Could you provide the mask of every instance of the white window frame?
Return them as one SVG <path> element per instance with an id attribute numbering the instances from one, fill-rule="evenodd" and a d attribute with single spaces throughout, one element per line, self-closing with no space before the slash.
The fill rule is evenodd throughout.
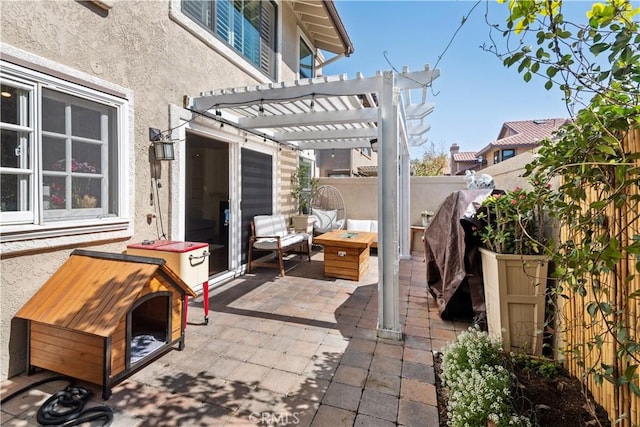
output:
<path id="1" fill-rule="evenodd" d="M 311 52 L 312 56 L 312 70 L 311 74 L 312 74 L 311 78 L 315 77 L 316 69 L 316 63 L 315 59 L 316 57 L 317 51 L 315 47 L 306 36 L 302 30 L 298 26 L 297 50 L 297 54 L 298 58 L 297 63 L 298 67 L 297 72 L 298 78 L 302 78 L 300 71 L 301 60 L 300 55 L 300 48 L 301 43 L 305 43 Z"/>
<path id="2" fill-rule="evenodd" d="M 28 125 L 21 123 L 15 125 L 5 124 L 7 129 L 28 134 L 27 141 L 23 141 L 18 148 L 30 154 L 29 164 L 25 164 L 25 158 L 21 158 L 21 167 L 17 168 L 11 168 L 10 172 L 4 168 L 3 173 L 21 175 L 30 175 L 29 185 L 23 186 L 22 190 L 27 193 L 33 195 L 35 187 L 35 171 L 37 166 L 34 162 L 34 153 L 36 129 L 34 105 L 34 100 L 37 95 L 37 89 L 36 85 L 26 82 L 21 79 L 15 78 L 8 79 L 4 75 L 0 75 L 0 82 L 28 92 L 29 96 L 27 103 L 29 105 L 21 105 L 22 109 L 27 108 L 26 116 L 21 116 L 21 122 L 27 121 Z M 34 216 L 34 212 L 38 210 L 38 201 L 32 197 L 29 204 L 31 208 L 17 211 L 0 212 L 0 224 L 23 223 L 31 221 Z"/>
<path id="3" fill-rule="evenodd" d="M 18 83 L 33 88 L 31 103 L 31 133 L 33 176 L 31 187 L 32 212 L 25 213 L 30 217 L 20 218 L 2 214 L 1 219 L 0 247 L 3 254 L 8 254 L 66 245 L 72 245 L 89 241 L 109 240 L 131 237 L 133 233 L 133 222 L 131 216 L 134 200 L 132 177 L 133 166 L 131 160 L 133 156 L 132 138 L 130 124 L 133 109 L 131 100 L 133 96 L 131 91 L 61 65 L 3 45 L 3 50 L 9 50 L 12 57 L 18 56 L 20 65 L 6 61 L 0 61 L 0 72 L 4 81 L 14 86 Z M 42 208 L 42 193 L 41 130 L 38 125 L 41 112 L 41 92 L 44 87 L 49 89 L 116 108 L 116 127 L 117 161 L 118 167 L 116 180 L 118 187 L 117 216 L 100 216 L 88 219 L 68 219 L 57 221 L 45 221 Z M 123 94 L 122 98 L 109 93 Z"/>

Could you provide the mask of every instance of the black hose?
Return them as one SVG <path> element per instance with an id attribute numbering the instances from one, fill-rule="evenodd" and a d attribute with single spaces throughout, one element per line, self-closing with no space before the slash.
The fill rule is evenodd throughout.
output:
<path id="1" fill-rule="evenodd" d="M 40 425 L 73 426 L 82 424 L 90 421 L 103 420 L 103 426 L 109 426 L 113 419 L 113 412 L 111 408 L 107 406 L 97 406 L 85 409 L 84 408 L 92 393 L 89 389 L 78 386 L 73 386 L 71 382 L 66 388 L 54 394 L 42 404 L 37 413 L 37 420 Z M 9 395 L 0 400 L 0 405 L 10 400 L 20 394 L 28 390 L 44 383 L 61 380 L 69 380 L 69 377 L 59 376 L 55 376 L 32 383 L 28 386 Z"/>

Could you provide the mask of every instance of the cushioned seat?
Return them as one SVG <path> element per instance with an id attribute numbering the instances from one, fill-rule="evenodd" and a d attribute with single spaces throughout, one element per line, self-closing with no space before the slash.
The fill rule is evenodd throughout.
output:
<path id="1" fill-rule="evenodd" d="M 365 220 L 351 219 L 347 219 L 346 225 L 346 230 L 351 231 L 363 231 L 372 232 L 376 233 L 376 238 L 370 247 L 377 248 L 378 238 L 377 234 L 378 230 L 378 220 Z"/>
<path id="2" fill-rule="evenodd" d="M 286 221 L 284 215 L 259 215 L 254 217 L 251 223 L 251 234 L 249 243 L 248 264 L 247 269 L 250 274 L 253 266 L 259 266 L 271 268 L 279 268 L 282 276 L 285 276 L 283 258 L 283 254 L 287 253 L 306 254 L 310 262 L 310 236 L 305 233 L 290 233 L 287 227 Z M 279 263 L 256 261 L 252 260 L 254 251 L 275 251 Z"/>

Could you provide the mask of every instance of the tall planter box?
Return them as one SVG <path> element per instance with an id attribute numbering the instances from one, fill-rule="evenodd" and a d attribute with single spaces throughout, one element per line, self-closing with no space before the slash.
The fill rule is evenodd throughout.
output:
<path id="1" fill-rule="evenodd" d="M 307 233 L 311 233 L 313 230 L 313 218 L 309 215 L 292 215 L 292 225 L 293 229 L 297 232 Z"/>
<path id="2" fill-rule="evenodd" d="M 480 247 L 482 264 L 488 331 L 490 335 L 501 338 L 504 351 L 522 352 L 535 355 L 541 355 L 544 323 L 545 319 L 545 300 L 546 282 L 548 270 L 548 260 L 545 256 L 531 255 L 498 254 Z"/>

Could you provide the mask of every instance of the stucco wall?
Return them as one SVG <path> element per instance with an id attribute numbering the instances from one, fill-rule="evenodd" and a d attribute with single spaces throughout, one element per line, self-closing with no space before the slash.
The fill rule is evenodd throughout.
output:
<path id="1" fill-rule="evenodd" d="M 446 197 L 453 191 L 467 189 L 463 176 L 446 176 L 420 177 L 412 176 L 410 180 L 410 224 L 415 225 L 421 225 L 421 211 L 435 211 Z M 377 219 L 378 212 L 377 207 L 378 200 L 377 177 L 361 178 L 320 178 L 319 184 L 332 185 L 338 188 L 345 202 L 346 216 L 353 219 Z"/>
<path id="2" fill-rule="evenodd" d="M 125 88 L 134 94 L 131 102 L 134 113 L 130 118 L 134 148 L 128 175 L 136 196 L 133 205 L 134 232 L 131 241 L 157 238 L 157 222 L 147 223 L 146 214 L 153 211 L 149 195 L 150 177 L 148 127 L 167 129 L 169 121 L 169 105 L 182 105 L 184 95 L 196 96 L 207 90 L 257 84 L 262 82 L 217 52 L 170 16 L 171 1 L 116 1 L 108 13 L 88 2 L 42 0 L 25 2 L 17 1 L 2 2 L 0 18 L 0 41 L 27 53 L 33 54 Z M 65 247 L 44 248 L 35 253 L 9 258 L 4 256 L 0 262 L 2 294 L 0 321 L 0 364 L 2 379 L 24 370 L 26 336 L 23 325 L 12 317 L 68 257 L 72 249 L 81 246 L 76 240 Z M 86 235 L 82 240 L 88 249 L 110 252 L 121 252 L 126 249 L 127 239 L 98 244 L 92 243 L 100 239 L 100 235 Z M 165 184 L 160 191 L 160 209 L 166 222 L 170 216 L 169 204 L 172 197 L 169 186 Z M 297 27 L 288 7 L 282 7 L 285 32 Z M 162 182 L 166 184 L 172 165 L 166 161 L 162 166 Z M 295 73 L 286 64 L 281 66 L 282 77 L 292 79 Z M 293 59 L 294 53 L 286 52 L 282 55 Z M 289 49 L 292 43 L 282 47 Z"/>
<path id="3" fill-rule="evenodd" d="M 533 160 L 533 151 L 528 151 L 505 161 L 487 167 L 478 172 L 491 175 L 493 177 L 495 184 L 495 188 L 505 190 L 511 190 L 516 187 L 525 188 L 530 188 L 528 181 L 528 179 L 523 177 L 525 170 L 525 166 Z"/>

